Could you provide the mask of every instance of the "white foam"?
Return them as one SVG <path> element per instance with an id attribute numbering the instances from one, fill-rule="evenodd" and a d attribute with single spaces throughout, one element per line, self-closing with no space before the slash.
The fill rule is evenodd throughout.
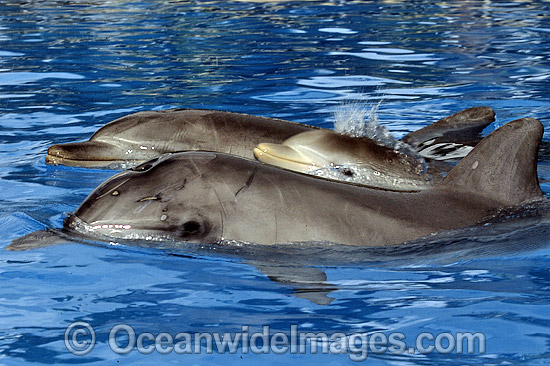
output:
<path id="1" fill-rule="evenodd" d="M 388 147 L 400 153 L 413 157 L 417 160 L 419 165 L 425 166 L 425 161 L 411 146 L 395 138 L 387 128 L 379 123 L 378 112 L 382 100 L 376 104 L 369 108 L 363 104 L 355 103 L 348 103 L 343 105 L 335 111 L 335 115 L 334 130 L 338 133 L 354 137 L 364 137 L 372 139 L 380 145 Z"/>

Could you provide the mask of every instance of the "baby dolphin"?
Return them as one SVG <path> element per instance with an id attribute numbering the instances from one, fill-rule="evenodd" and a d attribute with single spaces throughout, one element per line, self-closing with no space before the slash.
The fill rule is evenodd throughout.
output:
<path id="1" fill-rule="evenodd" d="M 543 135 L 543 127 L 537 119 L 525 118 L 508 123 L 485 138 L 435 187 L 418 192 L 399 192 L 382 190 L 325 180 L 281 169 L 247 159 L 216 152 L 186 152 L 163 155 L 132 169 L 117 174 L 100 185 L 65 222 L 65 228 L 102 240 L 170 240 L 199 243 L 215 243 L 227 240 L 261 244 L 290 243 L 309 241 L 318 241 L 363 246 L 382 246 L 401 243 L 444 230 L 467 227 L 491 218 L 502 208 L 542 199 L 536 171 L 538 145 Z M 17 249 L 19 243 L 16 239 L 9 249 Z"/>
<path id="2" fill-rule="evenodd" d="M 313 130 L 300 133 L 285 140 L 282 144 L 266 143 L 259 144 L 254 150 L 254 155 L 259 161 L 291 170 L 335 180 L 349 182 L 376 188 L 403 191 L 415 191 L 429 188 L 433 185 L 432 176 L 426 173 L 423 160 L 413 155 L 380 145 L 372 139 L 344 135 L 328 130 Z"/>

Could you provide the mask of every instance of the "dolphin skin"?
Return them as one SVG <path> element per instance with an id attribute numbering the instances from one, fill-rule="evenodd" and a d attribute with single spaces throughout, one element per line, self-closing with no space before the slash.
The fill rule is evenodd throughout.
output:
<path id="1" fill-rule="evenodd" d="M 361 246 L 383 246 L 407 242 L 436 232 L 470 226 L 488 220 L 504 208 L 544 199 L 537 178 L 537 154 L 543 131 L 543 125 L 536 119 L 524 118 L 506 124 L 485 138 L 435 187 L 419 192 L 395 192 L 330 181 L 281 169 L 254 161 L 216 152 L 186 152 L 163 155 L 132 169 L 116 174 L 98 187 L 65 222 L 64 229 L 102 240 L 173 240 L 181 242 L 214 243 L 226 240 L 265 244 L 319 241 Z M 24 238 L 15 241 L 7 248 L 16 250 Z"/>
<path id="2" fill-rule="evenodd" d="M 201 150 L 226 153 L 246 158 L 253 159 L 253 149 L 260 143 L 280 144 L 290 137 L 305 131 L 319 130 L 318 128 L 278 119 L 220 111 L 188 109 L 175 109 L 171 110 L 139 112 L 122 117 L 102 126 L 88 141 L 51 145 L 45 160 L 49 164 L 96 168 L 107 167 L 114 168 L 135 166 L 160 154 L 171 152 Z M 494 111 L 488 107 L 476 107 L 462 111 L 415 132 L 411 141 L 418 145 L 437 136 L 441 138 L 449 136 L 453 139 L 469 139 L 472 133 L 480 131 L 494 120 Z M 347 159 L 343 151 L 341 157 L 333 164 L 342 165 Z M 422 139 L 424 129 L 430 127 L 426 139 Z"/>

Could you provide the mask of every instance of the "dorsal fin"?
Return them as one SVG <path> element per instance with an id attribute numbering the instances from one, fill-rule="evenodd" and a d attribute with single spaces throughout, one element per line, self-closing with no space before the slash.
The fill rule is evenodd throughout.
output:
<path id="1" fill-rule="evenodd" d="M 410 133 L 403 137 L 402 141 L 407 143 L 417 149 L 425 147 L 427 142 L 432 141 L 426 145 L 430 145 L 436 142 L 450 142 L 474 145 L 481 140 L 480 134 L 484 128 L 495 120 L 495 113 L 493 109 L 489 107 L 472 107 L 464 110 L 442 119 L 416 131 Z"/>
<path id="2" fill-rule="evenodd" d="M 510 122 L 493 132 L 479 143 L 447 176 L 437 187 L 471 191 L 475 192 L 509 206 L 542 197 L 537 175 L 537 157 L 538 147 L 543 134 L 543 126 L 538 120 L 531 118 L 524 118 Z"/>

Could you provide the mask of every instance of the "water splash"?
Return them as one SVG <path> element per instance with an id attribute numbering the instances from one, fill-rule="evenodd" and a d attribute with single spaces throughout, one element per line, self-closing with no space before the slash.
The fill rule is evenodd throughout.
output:
<path id="1" fill-rule="evenodd" d="M 389 134 L 391 137 L 391 133 L 384 127 L 379 124 L 378 117 L 378 109 L 382 102 L 381 100 L 378 103 L 372 106 L 370 110 L 365 105 L 358 103 L 346 103 L 337 108 L 334 114 L 335 120 L 334 125 L 334 129 L 336 132 L 354 137 L 368 137 L 376 139 L 376 136 L 380 137 Z"/>
<path id="2" fill-rule="evenodd" d="M 425 161 L 421 155 L 408 144 L 397 139 L 392 134 L 387 128 L 379 123 L 379 108 L 383 101 L 383 99 L 371 107 L 366 106 L 360 103 L 348 103 L 337 108 L 334 114 L 335 118 L 334 127 L 335 132 L 353 137 L 365 137 L 371 139 L 380 145 L 388 147 L 399 153 L 409 156 L 417 160 L 420 171 L 425 171 L 427 166 Z"/>

